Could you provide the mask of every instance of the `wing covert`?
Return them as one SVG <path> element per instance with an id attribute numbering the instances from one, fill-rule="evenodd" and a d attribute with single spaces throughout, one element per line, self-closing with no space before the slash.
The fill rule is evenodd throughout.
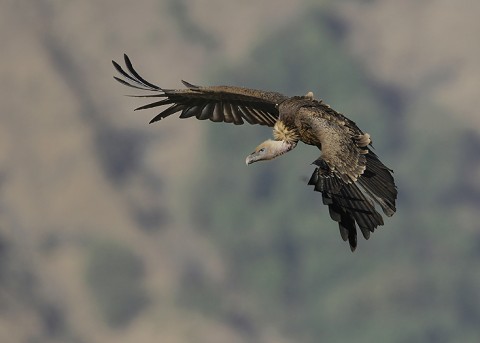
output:
<path id="1" fill-rule="evenodd" d="M 329 113 L 325 113 L 321 108 L 309 107 L 300 110 L 299 115 L 300 126 L 308 128 L 308 132 L 310 143 L 320 146 L 322 151 L 321 159 L 327 163 L 332 172 L 346 183 L 355 182 L 364 171 L 366 167 L 366 160 L 365 156 L 368 152 L 367 145 L 370 144 L 370 136 L 364 133 L 350 123 L 345 121 L 343 117 L 338 117 Z"/>

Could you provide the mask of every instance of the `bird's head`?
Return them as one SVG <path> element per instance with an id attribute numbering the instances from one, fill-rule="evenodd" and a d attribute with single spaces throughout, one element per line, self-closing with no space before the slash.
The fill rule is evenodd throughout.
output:
<path id="1" fill-rule="evenodd" d="M 281 155 L 290 150 L 294 147 L 294 144 L 283 141 L 271 140 L 267 140 L 262 143 L 255 148 L 254 152 L 247 156 L 246 160 L 246 164 L 248 165 L 258 161 L 269 160 Z"/>

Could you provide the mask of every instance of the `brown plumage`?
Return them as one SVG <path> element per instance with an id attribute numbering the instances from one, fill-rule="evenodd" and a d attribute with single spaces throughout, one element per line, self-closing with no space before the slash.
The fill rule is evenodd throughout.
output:
<path id="1" fill-rule="evenodd" d="M 382 217 L 373 204 L 378 203 L 386 216 L 391 216 L 396 212 L 395 205 L 397 191 L 391 171 L 378 158 L 372 150 L 370 135 L 360 130 L 355 123 L 333 109 L 322 101 L 314 99 L 311 91 L 304 96 L 288 97 L 276 92 L 269 92 L 239 87 L 225 86 L 201 87 L 182 81 L 186 89 L 167 89 L 161 88 L 143 79 L 134 69 L 128 57 L 124 55 L 126 70 L 113 60 L 113 65 L 124 78 L 114 78 L 123 84 L 152 94 L 136 96 L 161 99 L 135 109 L 140 110 L 169 105 L 153 118 L 150 124 L 180 111 L 180 118 L 196 117 L 197 119 L 240 124 L 245 122 L 273 127 L 274 139 L 263 142 L 246 159 L 247 165 L 262 160 L 270 160 L 291 150 L 297 145 L 298 141 L 318 147 L 322 152 L 320 157 L 312 163 L 317 166 L 307 184 L 314 186 L 314 190 L 322 193 L 324 204 L 328 206 L 331 218 L 339 223 L 341 237 L 349 242 L 351 250 L 354 251 L 357 245 L 357 225 L 367 240 L 372 232 L 380 225 L 384 224 Z"/>

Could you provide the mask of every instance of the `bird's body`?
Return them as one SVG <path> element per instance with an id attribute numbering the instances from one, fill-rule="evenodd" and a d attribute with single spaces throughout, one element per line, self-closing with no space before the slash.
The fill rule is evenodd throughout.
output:
<path id="1" fill-rule="evenodd" d="M 381 206 L 384 213 L 388 216 L 394 215 L 397 190 L 391 172 L 372 151 L 370 135 L 360 130 L 355 123 L 333 109 L 322 101 L 315 100 L 311 91 L 304 96 L 288 97 L 279 93 L 263 91 L 239 87 L 225 86 L 201 87 L 182 81 L 187 88 L 178 90 L 161 88 L 145 80 L 136 72 L 126 54 L 125 61 L 129 74 L 113 61 L 114 66 L 124 79 L 114 77 L 122 84 L 152 93 L 138 96 L 162 99 L 140 107 L 136 110 L 152 108 L 165 105 L 171 105 L 152 119 L 150 124 L 177 112 L 181 112 L 180 118 L 196 117 L 197 119 L 238 124 L 245 123 L 265 125 L 273 127 L 273 138 L 262 143 L 246 159 L 247 164 L 275 158 L 295 148 L 299 141 L 317 147 L 323 152 L 315 162 L 316 168 L 308 184 L 313 185 L 315 190 L 321 192 L 324 204 L 328 205 L 331 218 L 339 223 L 339 227 L 342 238 L 349 241 L 352 251 L 356 248 L 357 242 L 356 228 L 357 224 L 365 238 L 369 238 L 370 232 L 383 223 L 383 218 L 375 209 L 374 202 Z"/>

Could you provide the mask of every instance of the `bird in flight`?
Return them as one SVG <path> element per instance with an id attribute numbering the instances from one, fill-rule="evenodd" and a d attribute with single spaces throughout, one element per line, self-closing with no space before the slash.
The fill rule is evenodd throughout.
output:
<path id="1" fill-rule="evenodd" d="M 273 127 L 273 139 L 269 139 L 258 145 L 252 153 L 247 156 L 246 164 L 273 159 L 295 148 L 299 141 L 317 147 L 322 153 L 313 163 L 316 167 L 308 183 L 322 194 L 323 203 L 328 206 L 330 217 L 338 223 L 342 239 L 349 242 L 350 247 L 353 252 L 357 245 L 357 225 L 366 240 L 378 226 L 385 224 L 382 216 L 376 209 L 374 203 L 380 206 L 386 216 L 391 217 L 396 211 L 397 188 L 390 169 L 385 166 L 373 151 L 370 135 L 359 129 L 355 123 L 320 100 L 315 100 L 311 91 L 304 96 L 288 97 L 280 93 L 230 86 L 219 86 L 203 87 L 182 81 L 186 88 L 182 89 L 170 89 L 162 88 L 147 81 L 137 73 L 127 55 L 124 55 L 126 70 L 113 60 L 112 63 L 121 77 L 113 77 L 120 83 L 147 93 L 135 97 L 153 98 L 153 102 L 135 109 L 141 110 L 165 106 L 149 123 L 156 122 L 180 111 L 180 118 L 194 117 L 201 120 L 209 119 L 214 122 L 224 122 L 239 125 L 245 122 Z"/>

